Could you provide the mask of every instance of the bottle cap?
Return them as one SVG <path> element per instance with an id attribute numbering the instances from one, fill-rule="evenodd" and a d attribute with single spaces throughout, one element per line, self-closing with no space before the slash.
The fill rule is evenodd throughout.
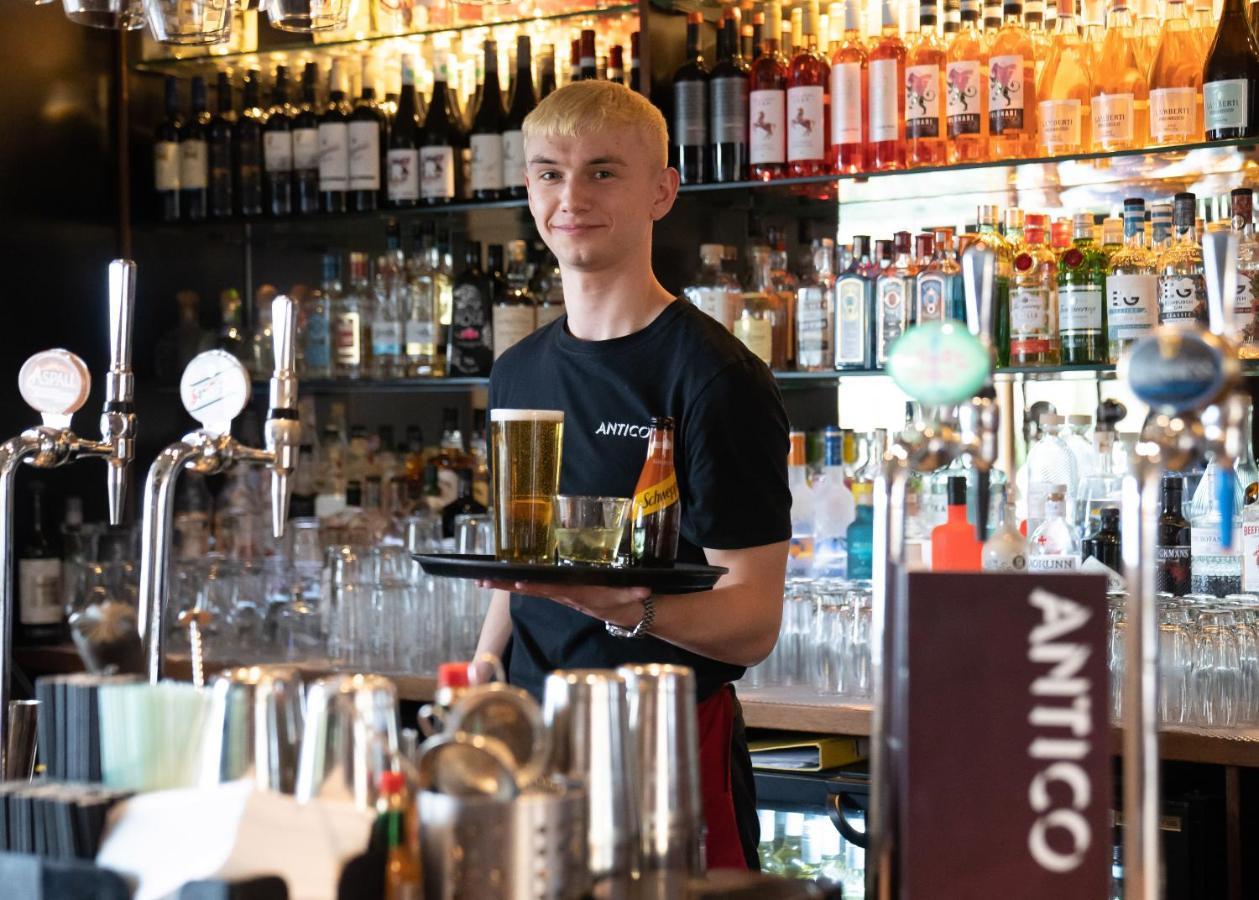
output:
<path id="1" fill-rule="evenodd" d="M 949 476 L 947 484 L 947 499 L 948 505 L 952 506 L 965 505 L 967 501 L 967 484 L 965 476 Z"/>
<path id="2" fill-rule="evenodd" d="M 437 687 L 442 688 L 465 687 L 470 686 L 469 667 L 469 662 L 447 662 L 439 664 L 437 672 Z"/>
<path id="3" fill-rule="evenodd" d="M 1086 427 L 1092 424 L 1092 417 L 1088 415 L 1078 414 L 1067 415 L 1066 420 L 1069 425 L 1078 425 Z"/>
<path id="4" fill-rule="evenodd" d="M 1118 508 L 1112 507 L 1107 507 L 1102 509 L 1101 514 L 1102 527 L 1108 530 L 1112 529 L 1117 530 L 1119 525 L 1121 512 Z"/>
<path id="5" fill-rule="evenodd" d="M 1005 209 L 1004 219 L 1006 230 L 1019 229 L 1024 228 L 1025 218 L 1025 213 L 1022 209 L 1015 207 Z"/>
<path id="6" fill-rule="evenodd" d="M 385 771 L 380 774 L 378 782 L 380 793 L 387 795 L 398 793 L 402 793 L 405 789 L 405 778 L 400 772 L 390 771 Z"/>
<path id="7" fill-rule="evenodd" d="M 803 466 L 807 464 L 806 443 L 806 434 L 802 431 L 796 431 L 792 430 L 789 435 L 789 452 L 788 465 Z"/>
<path id="8" fill-rule="evenodd" d="M 1064 417 L 1055 413 L 1043 413 L 1039 418 L 1039 423 L 1042 428 L 1047 427 L 1055 427 L 1063 425 L 1066 421 Z"/>
<path id="9" fill-rule="evenodd" d="M 918 234 L 914 236 L 915 252 L 915 257 L 922 258 L 930 257 L 934 251 L 934 236 L 931 234 Z"/>
<path id="10" fill-rule="evenodd" d="M 899 231 L 894 234 L 894 251 L 898 254 L 909 254 L 911 247 L 911 234 L 906 231 Z"/>

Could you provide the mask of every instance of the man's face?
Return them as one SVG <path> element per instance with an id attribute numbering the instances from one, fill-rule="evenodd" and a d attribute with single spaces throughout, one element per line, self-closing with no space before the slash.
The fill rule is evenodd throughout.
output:
<path id="1" fill-rule="evenodd" d="M 653 222 L 667 214 L 677 193 L 677 172 L 656 167 L 646 140 L 637 129 L 625 126 L 576 138 L 552 136 L 531 138 L 526 149 L 529 205 L 541 236 L 564 267 L 589 272 L 598 271 L 624 259 L 650 240 Z"/>

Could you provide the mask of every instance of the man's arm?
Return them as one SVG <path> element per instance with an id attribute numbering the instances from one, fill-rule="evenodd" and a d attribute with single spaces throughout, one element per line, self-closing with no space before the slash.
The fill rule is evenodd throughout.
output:
<path id="1" fill-rule="evenodd" d="M 475 656 L 479 657 L 483 654 L 491 654 L 501 660 L 511 636 L 512 626 L 510 615 L 510 594 L 505 590 L 494 590 L 478 641 Z M 493 673 L 492 668 L 486 663 L 478 661 L 474 665 L 474 682 L 479 683 L 489 682 Z"/>

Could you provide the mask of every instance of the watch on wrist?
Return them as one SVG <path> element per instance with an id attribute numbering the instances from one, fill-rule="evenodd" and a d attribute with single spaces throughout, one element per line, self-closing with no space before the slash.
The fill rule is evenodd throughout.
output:
<path id="1" fill-rule="evenodd" d="M 635 639 L 643 637 L 649 633 L 654 620 L 654 598 L 651 594 L 642 600 L 643 612 L 642 619 L 631 629 L 624 628 L 611 622 L 605 622 L 605 627 L 608 633 L 618 638 Z"/>

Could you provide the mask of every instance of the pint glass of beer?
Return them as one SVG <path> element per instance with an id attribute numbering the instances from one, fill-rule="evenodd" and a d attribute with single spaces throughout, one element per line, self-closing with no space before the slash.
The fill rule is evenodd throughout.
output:
<path id="1" fill-rule="evenodd" d="M 491 426 L 492 482 L 496 552 L 497 559 L 515 562 L 550 563 L 554 561 L 553 497 L 558 493 L 562 445 L 563 411 L 552 410 L 494 409 L 490 411 Z"/>

